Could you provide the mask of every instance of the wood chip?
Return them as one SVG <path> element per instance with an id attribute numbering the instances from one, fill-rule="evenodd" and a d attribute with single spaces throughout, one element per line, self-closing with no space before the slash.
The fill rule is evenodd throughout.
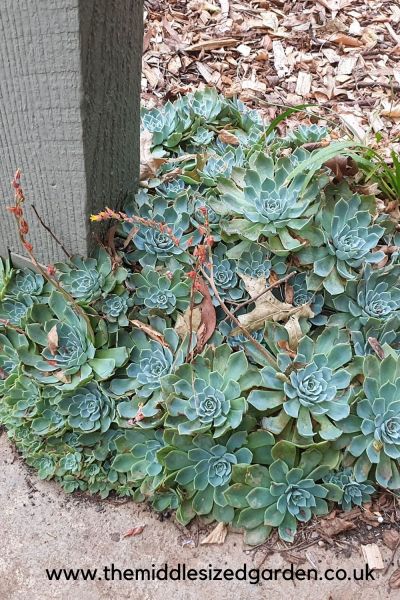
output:
<path id="1" fill-rule="evenodd" d="M 295 93 L 301 96 L 306 96 L 310 93 L 312 82 L 312 77 L 311 73 L 300 71 L 298 75 Z"/>
<path id="2" fill-rule="evenodd" d="M 331 40 L 332 41 L 338 45 L 342 46 L 353 47 L 359 47 L 363 45 L 362 41 L 359 40 L 353 37 L 346 35 L 342 33 L 337 33 L 339 34 L 335 34 Z"/>
<path id="3" fill-rule="evenodd" d="M 361 545 L 361 549 L 365 560 L 368 565 L 371 569 L 375 569 L 380 570 L 384 569 L 384 565 L 381 553 L 379 547 L 374 542 L 373 544 Z"/>
<path id="4" fill-rule="evenodd" d="M 358 55 L 349 55 L 340 59 L 340 61 L 337 68 L 337 75 L 350 75 L 355 67 L 359 58 Z"/>
<path id="5" fill-rule="evenodd" d="M 274 58 L 274 66 L 277 73 L 278 77 L 283 77 L 290 72 L 289 71 L 287 59 L 284 48 L 281 41 L 276 40 L 272 42 L 272 46 Z"/>

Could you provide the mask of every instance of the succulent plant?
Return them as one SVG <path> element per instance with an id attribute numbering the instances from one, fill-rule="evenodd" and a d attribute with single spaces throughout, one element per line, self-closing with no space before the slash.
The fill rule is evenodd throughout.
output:
<path id="1" fill-rule="evenodd" d="M 141 225 L 137 226 L 131 242 L 136 249 L 124 255 L 130 263 L 138 262 L 143 266 L 154 266 L 161 263 L 172 271 L 179 267 L 180 263 L 184 263 L 189 261 L 185 252 L 190 246 L 196 243 L 200 238 L 198 233 L 190 234 L 185 232 L 190 230 L 190 219 L 187 209 L 187 202 L 182 198 L 178 199 L 173 207 L 169 207 L 165 199 L 160 197 L 155 197 L 152 206 L 140 204 L 127 211 L 132 215 L 138 211 L 141 217 L 152 221 L 160 226 Z M 128 237 L 132 227 L 124 224 L 121 232 Z"/>
<path id="2" fill-rule="evenodd" d="M 120 327 L 126 327 L 129 325 L 129 321 L 127 317 L 127 311 L 134 305 L 134 301 L 127 290 L 126 290 L 121 293 L 115 294 L 110 294 L 96 304 L 96 309 L 111 323 L 115 323 Z"/>
<path id="3" fill-rule="evenodd" d="M 343 432 L 350 435 L 343 440 L 348 443 L 346 449 L 350 457 L 355 457 L 354 467 L 354 476 L 357 482 L 362 483 L 366 481 L 373 465 L 375 469 L 375 478 L 378 484 L 383 487 L 396 490 L 400 488 L 399 460 L 400 456 L 400 363 L 398 359 L 390 354 L 381 361 L 375 356 L 369 355 L 364 359 L 364 376 L 363 391 L 354 406 L 354 412 L 346 419 L 339 424 Z"/>
<path id="4" fill-rule="evenodd" d="M 328 135 L 328 131 L 326 127 L 319 126 L 314 124 L 310 125 L 301 125 L 297 128 L 289 133 L 285 139 L 290 143 L 288 144 L 295 146 L 299 146 L 308 143 L 315 143 L 319 142 L 324 139 Z"/>
<path id="5" fill-rule="evenodd" d="M 242 378 L 248 371 L 248 363 L 243 351 L 233 353 L 227 344 L 218 347 L 214 352 L 210 349 L 203 355 L 198 357 L 190 364 L 185 364 L 181 366 L 172 374 L 162 379 L 161 385 L 165 396 L 167 415 L 165 422 L 165 427 L 170 427 L 185 435 L 204 432 L 212 430 L 214 438 L 219 437 L 229 430 L 239 427 L 246 409 L 246 404 L 241 383 Z"/>
<path id="6" fill-rule="evenodd" d="M 78 256 L 72 257 L 68 263 L 56 263 L 58 279 L 62 287 L 74 298 L 80 302 L 87 303 L 97 299 L 111 292 L 117 284 L 121 284 L 125 279 L 127 275 L 127 271 L 122 267 L 113 268 L 112 262 L 110 257 L 104 249 L 99 249 L 95 258 L 91 258 L 83 259 Z"/>
<path id="7" fill-rule="evenodd" d="M 165 447 L 158 452 L 157 456 L 163 467 L 168 480 L 173 481 L 186 491 L 187 501 L 181 505 L 177 513 L 177 518 L 181 523 L 186 524 L 196 515 L 206 515 L 212 513 L 221 520 L 227 522 L 232 520 L 234 512 L 224 497 L 223 493 L 227 488 L 231 478 L 233 466 L 239 464 L 250 464 L 253 455 L 251 450 L 246 447 L 247 435 L 245 431 L 239 431 L 224 440 L 223 444 L 216 444 L 211 435 L 201 434 L 194 437 L 180 436 L 171 432 L 164 434 Z"/>
<path id="8" fill-rule="evenodd" d="M 224 220 L 223 228 L 228 235 L 235 234 L 256 242 L 262 234 L 268 237 L 268 244 L 273 252 L 283 255 L 301 248 L 303 243 L 291 233 L 305 237 L 311 232 L 309 226 L 318 208 L 317 198 L 320 188 L 327 182 L 323 177 L 316 179 L 302 191 L 306 181 L 306 172 L 296 174 L 289 183 L 288 177 L 298 164 L 307 160 L 309 153 L 302 149 L 296 149 L 290 157 L 280 158 L 275 162 L 261 153 L 253 155 L 250 160 L 250 168 L 245 171 L 243 186 L 239 187 L 233 180 L 224 179 L 218 185 L 225 208 L 216 205 L 216 209 L 227 215 L 236 215 L 232 221 Z"/>
<path id="9" fill-rule="evenodd" d="M 87 432 L 99 430 L 103 433 L 108 430 L 114 417 L 114 402 L 96 382 L 90 382 L 85 385 L 65 394 L 58 404 L 58 411 L 67 417 L 68 423 L 72 429 Z"/>
<path id="10" fill-rule="evenodd" d="M 8 285 L 13 275 L 13 270 L 11 267 L 10 261 L 8 259 L 3 261 L 0 257 L 0 302 L 6 294 Z"/>
<path id="11" fill-rule="evenodd" d="M 33 296 L 39 296 L 42 294 L 45 283 L 43 276 L 28 269 L 20 269 L 18 270 L 14 270 L 7 287 L 7 295 L 16 297 Z"/>
<path id="12" fill-rule="evenodd" d="M 186 185 L 184 181 L 180 178 L 176 178 L 162 183 L 156 188 L 157 192 L 166 198 L 171 199 L 176 199 L 186 193 Z"/>
<path id="13" fill-rule="evenodd" d="M 363 327 L 359 330 L 353 330 L 350 332 L 356 356 L 363 356 L 376 353 L 376 342 L 380 348 L 386 344 L 393 348 L 395 351 L 400 352 L 400 316 L 395 316 L 383 321 L 376 319 L 369 319 Z"/>
<path id="14" fill-rule="evenodd" d="M 332 298 L 332 303 L 338 313 L 331 317 L 330 322 L 348 326 L 352 330 L 359 330 L 370 318 L 384 320 L 400 315 L 400 265 L 382 269 L 373 270 L 370 265 L 366 265 L 362 278 L 358 281 L 349 281 L 346 285 L 344 293 Z"/>
<path id="15" fill-rule="evenodd" d="M 8 329 L 4 334 L 0 333 L 0 393 L 2 393 L 5 387 L 9 385 L 17 373 L 20 362 L 19 353 L 28 347 L 28 342 L 24 334 L 22 334 L 12 329 Z"/>
<path id="16" fill-rule="evenodd" d="M 305 273 L 298 273 L 289 282 L 293 289 L 293 306 L 300 306 L 309 303 L 314 316 L 313 318 L 309 319 L 311 323 L 317 326 L 324 325 L 327 321 L 327 317 L 321 314 L 325 302 L 324 295 L 308 289 L 307 284 L 307 277 Z"/>
<path id="17" fill-rule="evenodd" d="M 222 109 L 223 105 L 223 101 L 221 97 L 214 88 L 207 88 L 206 90 L 195 92 L 189 99 L 191 110 L 195 116 L 201 119 L 201 122 L 210 123 L 216 120 Z"/>
<path id="18" fill-rule="evenodd" d="M 177 270 L 173 273 L 169 272 L 163 274 L 149 267 L 145 267 L 141 273 L 134 273 L 130 276 L 129 283 L 130 287 L 135 290 L 135 303 L 144 307 L 140 311 L 142 315 L 146 315 L 156 313 L 160 313 L 170 315 L 179 311 L 183 311 L 189 306 L 191 294 L 191 282 L 184 274 L 182 270 Z"/>
<path id="19" fill-rule="evenodd" d="M 2 328 L 6 322 L 17 326 L 22 326 L 26 324 L 29 310 L 33 303 L 32 297 L 26 296 L 21 296 L 15 297 L 5 296 L 0 302 L 0 328 Z"/>
<path id="20" fill-rule="evenodd" d="M 301 250 L 297 255 L 301 264 L 313 265 L 313 273 L 308 279 L 309 289 L 316 290 L 323 286 L 333 296 L 344 292 L 346 282 L 357 278 L 357 269 L 369 263 L 376 263 L 384 258 L 384 253 L 380 251 L 373 251 L 385 230 L 380 226 L 372 224 L 372 216 L 368 210 L 362 208 L 362 198 L 356 194 L 347 199 L 341 198 L 335 202 L 332 212 L 328 205 L 323 207 L 317 220 L 325 237 L 325 245 L 317 247 L 308 247 Z"/>
<path id="21" fill-rule="evenodd" d="M 342 367 L 351 361 L 352 353 L 349 343 L 341 343 L 338 327 L 331 327 L 325 329 L 314 341 L 305 335 L 299 342 L 296 355 L 292 358 L 288 353 L 279 352 L 277 356 L 277 369 L 269 365 L 260 370 L 264 389 L 251 390 L 247 401 L 259 410 L 279 411 L 277 415 L 263 417 L 263 427 L 273 433 L 281 433 L 289 423 L 294 423 L 297 433 L 301 438 L 311 440 L 317 433 L 324 440 L 335 440 L 341 435 L 341 429 L 336 424 L 348 416 L 350 411 L 349 402 L 351 391 L 350 384 L 352 377 L 351 373 Z"/>
<path id="22" fill-rule="evenodd" d="M 234 167 L 238 167 L 242 166 L 244 159 L 243 151 L 240 147 L 236 148 L 229 147 L 223 154 L 211 154 L 200 173 L 202 183 L 211 186 L 216 185 L 218 178 L 222 177 L 229 178 Z"/>
<path id="23" fill-rule="evenodd" d="M 34 305 L 31 310 L 31 322 L 26 328 L 26 334 L 33 344 L 30 348 L 20 353 L 21 360 L 27 373 L 41 383 L 54 385 L 66 389 L 73 389 L 95 377 L 100 380 L 109 378 L 116 369 L 124 364 L 128 356 L 126 348 L 96 348 L 90 334 L 87 321 L 70 307 L 60 292 L 53 291 L 50 297 L 48 307 L 40 304 Z"/>
<path id="24" fill-rule="evenodd" d="M 214 132 L 204 127 L 199 127 L 191 138 L 191 143 L 196 146 L 209 146 L 212 142 L 214 138 Z"/>
<path id="25" fill-rule="evenodd" d="M 127 481 L 132 482 L 139 488 L 143 497 L 141 498 L 136 494 L 135 500 L 142 500 L 146 496 L 152 495 L 163 480 L 162 466 L 157 458 L 157 451 L 164 447 L 163 436 L 162 430 L 146 430 L 134 428 L 129 430 L 125 431 L 124 435 L 117 438 L 116 443 L 116 449 L 117 453 L 112 462 L 111 468 L 120 473 L 125 473 L 127 477 Z"/>
<path id="26" fill-rule="evenodd" d="M 213 250 L 212 256 L 213 268 L 213 279 L 219 295 L 223 301 L 237 301 L 244 297 L 245 291 L 241 281 L 237 274 L 237 266 L 235 261 L 227 258 L 226 255 L 227 247 L 222 243 L 218 243 Z M 214 294 L 214 290 L 210 289 L 210 292 L 213 298 L 213 303 L 217 306 L 219 305 L 219 301 Z"/>
<path id="27" fill-rule="evenodd" d="M 342 496 L 340 488 L 334 484 L 320 481 L 328 472 L 337 465 L 339 453 L 331 448 L 325 443 L 315 445 L 300 453 L 293 444 L 287 441 L 280 441 L 272 449 L 272 464 L 267 468 L 256 464 L 246 468 L 240 465 L 233 468 L 232 480 L 234 484 L 227 489 L 224 494 L 229 503 L 241 510 L 235 518 L 234 524 L 246 530 L 247 542 L 253 544 L 262 543 L 269 534 L 272 527 L 278 527 L 279 537 L 285 541 L 292 542 L 297 528 L 297 522 L 307 522 L 315 515 L 327 514 L 329 510 L 327 500 L 340 501 Z"/>
<path id="28" fill-rule="evenodd" d="M 354 478 L 353 470 L 350 468 L 346 468 L 340 471 L 328 473 L 324 478 L 324 481 L 328 483 L 333 483 L 339 487 L 343 492 L 343 496 L 340 504 L 345 511 L 349 511 L 354 506 L 360 506 L 371 501 L 371 496 L 375 491 L 374 487 L 368 482 L 366 484 L 357 482 Z"/>

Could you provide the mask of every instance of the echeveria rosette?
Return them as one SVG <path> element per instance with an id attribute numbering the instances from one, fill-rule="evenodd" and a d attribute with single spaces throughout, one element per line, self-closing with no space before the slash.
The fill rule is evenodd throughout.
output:
<path id="1" fill-rule="evenodd" d="M 49 384 L 66 390 L 73 389 L 79 385 L 86 383 L 94 377 L 101 380 L 109 378 L 115 370 L 126 362 L 128 355 L 125 347 L 109 348 L 105 347 L 97 348 L 88 328 L 88 322 L 78 313 L 70 307 L 60 292 L 53 291 L 50 297 L 48 306 L 38 304 L 33 306 L 30 312 L 31 323 L 26 327 L 26 335 L 32 343 L 29 349 L 20 352 L 21 361 L 27 374 L 43 384 Z"/>
<path id="2" fill-rule="evenodd" d="M 125 431 L 123 436 L 119 436 L 115 441 L 116 453 L 110 468 L 116 471 L 116 472 L 126 474 L 127 482 L 131 482 L 139 489 L 134 498 L 136 500 L 143 500 L 145 496 L 152 495 L 157 488 L 161 484 L 163 477 L 162 466 L 157 458 L 157 452 L 164 447 L 163 434 L 162 430 L 132 428 Z"/>
<path id="3" fill-rule="evenodd" d="M 216 204 L 215 209 L 221 211 L 224 216 L 221 226 L 228 235 L 237 235 L 256 242 L 262 234 L 268 238 L 268 245 L 275 254 L 286 255 L 291 251 L 297 251 L 305 244 L 296 237 L 298 231 L 303 238 L 317 233 L 309 225 L 318 209 L 319 191 L 326 182 L 324 176 L 314 180 L 303 190 L 306 180 L 306 172 L 301 172 L 298 165 L 307 160 L 309 153 L 302 149 L 296 149 L 290 157 L 279 158 L 274 164 L 273 159 L 261 153 L 252 156 L 249 169 L 245 172 L 243 184 L 240 188 L 234 181 L 227 179 L 221 181 L 218 186 L 225 209 Z M 297 173 L 291 178 L 289 177 L 296 167 Z M 233 217 L 230 221 L 227 216 Z"/>
<path id="4" fill-rule="evenodd" d="M 24 328 L 28 320 L 29 309 L 33 306 L 33 299 L 29 296 L 18 295 L 18 297 L 6 296 L 0 301 L 0 330 L 7 323 Z"/>
<path id="5" fill-rule="evenodd" d="M 249 368 L 247 360 L 243 351 L 233 353 L 227 344 L 223 344 L 214 350 L 210 349 L 189 364 L 185 364 L 180 367 L 172 374 L 162 380 L 162 389 L 164 393 L 167 415 L 163 425 L 167 428 L 177 429 L 179 434 L 188 435 L 205 432 L 212 430 L 214 438 L 219 437 L 229 430 L 238 428 L 242 420 L 247 407 L 241 383 Z"/>
<path id="6" fill-rule="evenodd" d="M 364 362 L 364 375 L 363 392 L 353 405 L 354 409 L 349 417 L 339 424 L 344 433 L 343 442 L 346 447 L 348 461 L 354 462 L 353 468 L 356 481 L 362 483 L 366 481 L 371 470 L 374 466 L 376 482 L 382 487 L 396 490 L 400 489 L 400 475 L 399 471 L 400 453 L 400 362 L 397 356 L 389 354 L 382 361 L 375 356 L 366 356 Z"/>
<path id="7" fill-rule="evenodd" d="M 233 484 L 225 493 L 226 499 L 239 509 L 235 516 L 234 525 L 245 529 L 247 543 L 254 544 L 263 543 L 273 527 L 277 527 L 280 538 L 288 542 L 292 542 L 296 533 L 298 522 L 307 522 L 315 515 L 323 515 L 329 512 L 328 500 L 340 501 L 342 496 L 340 488 L 334 484 L 322 482 L 322 478 L 337 465 L 339 452 L 334 450 L 326 443 L 317 444 L 300 453 L 294 444 L 287 441 L 279 441 L 272 449 L 272 463 L 268 468 L 258 465 L 252 465 L 246 469 L 240 466 L 234 467 L 232 478 Z"/>
<path id="8" fill-rule="evenodd" d="M 262 389 L 251 390 L 248 399 L 249 404 L 262 411 L 269 410 L 272 416 L 263 417 L 263 427 L 275 434 L 279 434 L 291 423 L 302 440 L 312 440 L 317 433 L 323 440 L 335 440 L 341 436 L 340 421 L 348 416 L 350 411 L 349 402 L 351 394 L 350 384 L 352 377 L 351 373 L 342 367 L 348 364 L 352 359 L 351 345 L 347 342 L 341 343 L 338 327 L 331 327 L 325 329 L 314 341 L 308 336 L 301 337 L 296 354 L 293 358 L 289 353 L 281 352 L 277 354 L 277 369 L 271 366 L 265 366 L 261 371 Z"/>
<path id="9" fill-rule="evenodd" d="M 289 280 L 289 284 L 293 289 L 293 306 L 301 306 L 308 303 L 310 304 L 310 308 L 314 315 L 314 317 L 308 320 L 314 325 L 319 326 L 323 325 L 327 322 L 327 318 L 325 315 L 321 314 L 324 307 L 325 299 L 324 294 L 309 290 L 307 286 L 307 277 L 305 273 L 299 273 Z"/>
<path id="10" fill-rule="evenodd" d="M 234 335 L 230 335 L 232 331 L 237 328 L 235 324 L 227 320 L 223 320 L 218 324 L 218 329 L 225 338 L 230 347 L 232 348 L 241 350 L 246 348 L 252 344 L 244 335 L 240 333 Z M 260 343 L 264 340 L 264 329 L 262 328 L 251 332 L 251 336 Z M 236 314 L 238 316 L 244 312 L 242 308 L 241 310 L 237 311 Z"/>
<path id="11" fill-rule="evenodd" d="M 375 354 L 374 344 L 377 342 L 381 348 L 386 344 L 399 353 L 400 353 L 400 316 L 397 315 L 385 320 L 370 319 L 358 330 L 353 330 L 350 332 L 355 354 L 358 356 L 364 356 L 370 354 Z"/>
<path id="12" fill-rule="evenodd" d="M 110 383 L 110 391 L 121 400 L 117 404 L 120 426 L 128 428 L 130 420 L 134 419 L 140 410 L 141 420 L 137 422 L 140 427 L 153 427 L 162 417 L 162 412 L 159 405 L 162 399 L 161 388 L 161 380 L 185 361 L 185 354 L 178 335 L 173 329 L 166 327 L 165 322 L 160 322 L 159 327 L 164 343 L 148 338 L 143 331 L 136 329 L 131 333 L 134 345 L 126 368 L 118 373 Z M 133 399 L 129 398 L 132 394 L 134 394 Z"/>
<path id="13" fill-rule="evenodd" d="M 173 272 L 160 273 L 149 267 L 145 267 L 141 273 L 133 273 L 129 279 L 129 287 L 134 290 L 135 304 L 142 306 L 140 313 L 145 316 L 152 314 L 160 314 L 169 315 L 176 314 L 177 311 L 184 312 L 189 305 L 191 294 L 191 283 L 182 270 L 177 270 Z"/>
<path id="14" fill-rule="evenodd" d="M 360 506 L 371 501 L 371 495 L 375 493 L 375 489 L 370 482 L 362 483 L 357 482 L 354 478 L 353 470 L 350 468 L 344 468 L 343 470 L 329 473 L 324 477 L 324 482 L 333 483 L 339 487 L 343 491 L 343 496 L 340 504 L 345 511 L 349 511 L 355 506 Z"/>
<path id="15" fill-rule="evenodd" d="M 373 251 L 384 233 L 384 229 L 380 225 L 373 224 L 373 217 L 367 208 L 363 208 L 363 200 L 359 195 L 354 195 L 349 198 L 340 198 L 335 203 L 332 211 L 328 205 L 322 207 L 316 221 L 320 227 L 325 240 L 324 245 L 317 247 L 310 247 L 300 250 L 297 256 L 301 264 L 313 266 L 313 272 L 308 278 L 309 289 L 318 290 L 322 286 L 332 295 L 342 294 L 345 290 L 346 281 L 358 279 L 360 268 L 369 263 L 377 263 L 383 259 L 385 255 L 382 251 Z"/>
<path id="16" fill-rule="evenodd" d="M 366 265 L 362 278 L 358 281 L 348 281 L 344 293 L 332 298 L 332 302 L 337 313 L 331 317 L 330 322 L 348 326 L 350 330 L 355 331 L 361 329 L 371 318 L 383 321 L 400 315 L 400 265 L 382 269 L 373 269 L 370 265 Z"/>
<path id="17" fill-rule="evenodd" d="M 69 425 L 73 430 L 77 430 L 83 432 L 92 432 L 98 430 L 102 433 L 108 430 L 115 415 L 114 400 L 95 382 L 90 382 L 82 386 L 69 393 L 65 394 L 58 404 L 58 409 L 61 414 L 66 416 Z"/>
<path id="18" fill-rule="evenodd" d="M 45 281 L 42 275 L 31 270 L 27 269 L 14 270 L 7 287 L 7 295 L 16 297 L 33 296 L 37 297 L 42 295 L 45 285 Z M 48 289 L 48 285 L 45 287 Z"/>
<path id="19" fill-rule="evenodd" d="M 104 249 L 100 248 L 96 253 L 95 258 L 88 258 L 84 259 L 78 256 L 72 257 L 68 263 L 56 263 L 57 275 L 60 285 L 74 298 L 81 303 L 88 303 L 111 292 L 116 286 L 124 281 L 127 275 L 127 271 L 122 267 L 113 268 L 113 264 L 109 255 Z"/>
<path id="20" fill-rule="evenodd" d="M 214 88 L 208 88 L 203 91 L 196 91 L 193 95 L 189 96 L 189 103 L 192 113 L 203 123 L 212 123 L 218 118 L 224 105 L 224 101 L 223 99 Z"/>
<path id="21" fill-rule="evenodd" d="M 206 146 L 208 147 L 212 142 L 214 138 L 214 132 L 210 130 L 205 127 L 200 127 L 196 130 L 195 134 L 191 136 L 190 140 L 193 145 L 199 147 Z"/>
<path id="22" fill-rule="evenodd" d="M 225 438 L 218 445 L 210 434 L 201 434 L 194 436 L 180 436 L 171 431 L 164 434 L 165 447 L 158 452 L 158 459 L 163 466 L 167 483 L 178 485 L 178 490 L 184 491 L 184 498 L 177 512 L 177 520 L 185 525 L 197 515 L 211 515 L 221 521 L 229 523 L 233 519 L 234 511 L 225 498 L 223 493 L 227 488 L 231 479 L 233 466 L 240 464 L 250 465 L 253 456 L 252 451 L 246 447 L 247 435 L 246 431 L 239 431 Z"/>
<path id="23" fill-rule="evenodd" d="M 186 194 L 187 187 L 184 181 L 180 178 L 176 178 L 169 181 L 164 182 L 156 188 L 157 192 L 166 198 L 171 200 L 175 200 L 179 197 Z"/>
<path id="24" fill-rule="evenodd" d="M 300 146 L 307 143 L 316 143 L 322 140 L 327 137 L 328 131 L 326 127 L 319 126 L 315 124 L 310 125 L 301 125 L 297 128 L 290 132 L 284 140 L 290 145 L 295 147 Z"/>
<path id="25" fill-rule="evenodd" d="M 191 224 L 186 199 L 178 198 L 172 207 L 168 206 L 167 199 L 155 196 L 147 199 L 136 196 L 136 204 L 126 210 L 129 216 L 138 214 L 143 218 L 154 222 L 155 226 L 141 224 L 136 226 L 126 223 L 122 225 L 121 234 L 127 237 L 134 226 L 137 230 L 128 246 L 125 258 L 130 263 L 139 262 L 143 267 L 148 266 L 153 267 L 157 265 L 162 265 L 173 271 L 183 264 L 189 264 L 190 260 L 187 255 L 187 250 L 198 242 L 201 237 L 198 231 L 191 231 Z M 145 204 L 146 199 L 151 201 L 151 205 Z M 130 251 L 133 245 L 134 250 Z"/>
<path id="26" fill-rule="evenodd" d="M 126 327 L 130 324 L 127 315 L 128 310 L 132 307 L 135 302 L 127 290 L 125 290 L 117 294 L 110 294 L 96 304 L 96 308 L 110 324 L 115 324 L 119 327 Z M 117 330 L 117 327 L 112 327 L 111 330 Z"/>
<path id="27" fill-rule="evenodd" d="M 29 345 L 25 335 L 14 330 L 8 328 L 4 334 L 0 332 L 0 393 L 4 393 L 4 388 L 9 387 L 14 380 L 18 373 L 20 364 L 20 360 L 19 353 L 23 350 L 27 350 Z"/>
<path id="28" fill-rule="evenodd" d="M 218 145 L 215 149 L 216 153 L 210 155 L 201 171 L 199 171 L 202 184 L 209 186 L 215 186 L 219 178 L 229 178 L 231 175 L 234 168 L 243 166 L 244 160 L 244 154 L 242 149 L 240 146 L 236 148 L 227 145 L 225 148 L 219 148 Z"/>
<path id="29" fill-rule="evenodd" d="M 219 295 L 223 301 L 237 301 L 243 299 L 245 292 L 242 282 L 237 273 L 237 265 L 235 261 L 226 257 L 227 247 L 224 243 L 218 243 L 213 249 L 212 253 L 213 273 L 213 279 Z M 212 297 L 214 305 L 219 306 L 219 301 L 211 288 L 210 293 Z M 206 271 L 210 271 L 205 267 Z"/>

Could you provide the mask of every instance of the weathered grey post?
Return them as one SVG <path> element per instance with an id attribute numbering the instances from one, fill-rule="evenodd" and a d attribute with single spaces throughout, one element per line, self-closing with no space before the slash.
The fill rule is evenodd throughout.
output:
<path id="1" fill-rule="evenodd" d="M 87 256 L 92 242 L 89 215 L 100 210 L 106 205 L 116 208 L 128 190 L 135 186 L 139 167 L 139 114 L 143 11 L 142 0 L 0 0 L 0 254 L 5 255 L 8 248 L 21 255 L 14 222 L 5 209 L 14 196 L 9 183 L 17 167 L 21 169 L 31 230 L 29 238 L 39 259 L 47 264 L 63 257 L 58 246 L 40 225 L 29 206 L 33 202 L 43 220 L 62 241 L 69 251 Z"/>

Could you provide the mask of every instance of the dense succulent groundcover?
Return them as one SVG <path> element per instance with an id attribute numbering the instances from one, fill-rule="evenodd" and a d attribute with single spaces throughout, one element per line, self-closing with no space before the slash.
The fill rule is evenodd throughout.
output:
<path id="1" fill-rule="evenodd" d="M 140 192 L 128 200 L 123 212 L 103 211 L 94 220 L 118 219 L 119 223 L 112 248 L 102 248 L 91 258 L 74 257 L 41 273 L 17 268 L 5 260 L 0 266 L 0 421 L 28 464 L 44 479 L 56 479 L 67 492 L 80 490 L 106 497 L 112 492 L 139 501 L 149 500 L 156 510 L 176 509 L 176 518 L 185 525 L 199 515 L 244 529 L 247 543 L 260 544 L 276 527 L 282 540 L 292 541 L 298 524 L 327 513 L 336 502 L 346 510 L 369 501 L 379 487 L 400 493 L 400 269 L 396 223 L 378 212 L 375 197 L 362 195 L 362 187 L 352 180 L 336 183 L 322 156 L 334 156 L 326 128 L 305 125 L 282 138 L 255 112 L 235 99 L 225 99 L 210 88 L 142 112 L 144 139 L 151 140 L 151 156 Z"/>

